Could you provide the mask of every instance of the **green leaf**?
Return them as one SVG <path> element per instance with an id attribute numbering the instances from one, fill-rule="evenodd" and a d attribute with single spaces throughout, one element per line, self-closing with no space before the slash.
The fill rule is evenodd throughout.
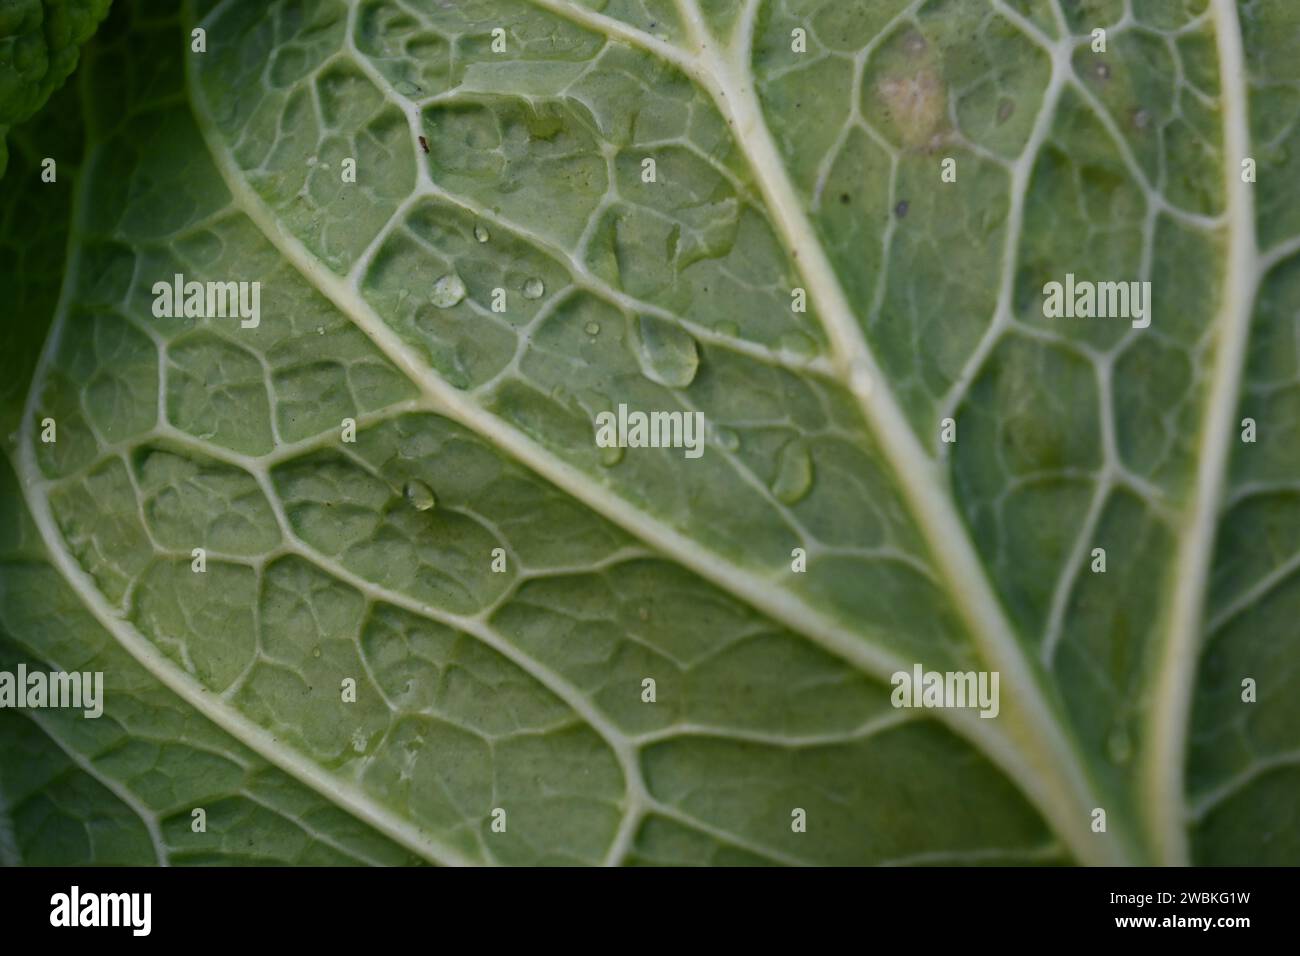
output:
<path id="1" fill-rule="evenodd" d="M 6 0 L 0 7 L 0 178 L 5 174 L 8 155 L 5 140 L 7 129 L 32 117 L 76 68 L 81 47 L 94 33 L 108 12 L 112 0 Z"/>
<path id="2" fill-rule="evenodd" d="M 6 387 L 26 396 L 3 493 L 8 527 L 0 553 L 0 665 L 105 671 L 105 716 L 29 708 L 0 714 L 18 755 L 0 764 L 0 845 L 21 862 L 813 863 L 1300 863 L 1300 719 L 1293 606 L 1300 603 L 1295 321 L 1300 311 L 1294 27 L 1285 3 L 956 0 L 847 4 L 830 0 L 482 0 L 472 3 L 226 3 L 196 3 L 178 21 L 123 3 L 88 52 L 83 84 L 58 111 L 82 120 L 81 130 L 26 130 L 0 214 L 7 249 L 44 237 L 39 266 L 5 275 L 40 327 L 18 339 Z M 1150 318 L 1048 318 L 1044 288 L 1066 280 L 1151 283 Z M 895 675 L 916 669 L 999 675 L 997 708 L 896 706 Z M 596 423 L 624 409 L 703 415 L 702 446 L 601 448 Z M 177 275 L 201 283 L 259 283 L 259 313 L 187 315 L 164 307 Z M 56 134 L 85 151 L 54 184 L 40 184 L 36 163 Z"/>

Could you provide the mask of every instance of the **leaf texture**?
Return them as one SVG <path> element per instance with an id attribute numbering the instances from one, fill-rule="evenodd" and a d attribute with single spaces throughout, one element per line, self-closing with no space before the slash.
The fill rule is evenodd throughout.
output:
<path id="1" fill-rule="evenodd" d="M 0 581 L 0 663 L 106 672 L 104 719 L 56 711 L 0 712 L 11 747 L 0 764 L 0 849 L 15 862 L 228 862 L 505 864 L 1294 863 L 1300 859 L 1297 639 L 1296 338 L 1300 222 L 1295 151 L 1298 17 L 1282 0 L 913 0 L 553 0 L 224 2 L 173 10 L 122 2 L 90 48 L 76 88 L 59 93 L 59 122 L 17 130 L 0 231 L 17 264 L 5 276 L 30 323 L 13 336 Z M 1045 318 L 1041 289 L 1067 274 L 1151 282 L 1151 322 Z M 591 422 L 616 406 L 704 413 L 705 450 L 597 448 Z M 890 675 L 913 668 L 1000 673 L 1000 713 L 892 707 Z M 259 281 L 262 319 L 159 317 L 154 283 Z M 69 174 L 42 186 L 37 164 L 53 149 Z"/>

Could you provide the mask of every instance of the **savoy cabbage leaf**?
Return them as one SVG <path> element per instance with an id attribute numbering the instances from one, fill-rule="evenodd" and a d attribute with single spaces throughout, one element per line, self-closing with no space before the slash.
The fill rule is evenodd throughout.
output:
<path id="1" fill-rule="evenodd" d="M 1300 425 L 1299 15 L 1290 0 L 210 0 L 118 3 L 75 76 L 36 119 L 16 129 L 0 207 L 7 466 L 0 482 L 0 669 L 104 672 L 103 716 L 31 706 L 0 709 L 0 858 L 15 863 L 1300 863 Z M 895 675 L 916 670 L 999 675 L 993 709 L 896 706 Z M 705 424 L 695 448 L 603 447 L 594 423 L 622 408 L 668 411 Z M 1060 317 L 1044 304 L 1050 285 L 1074 280 L 1150 284 L 1144 316 Z"/>
<path id="2" fill-rule="evenodd" d="M 8 128 L 31 117 L 62 84 L 77 65 L 81 45 L 93 34 L 107 13 L 111 0 L 5 0 L 0 5 L 0 178 L 4 175 L 8 156 L 5 134 Z"/>

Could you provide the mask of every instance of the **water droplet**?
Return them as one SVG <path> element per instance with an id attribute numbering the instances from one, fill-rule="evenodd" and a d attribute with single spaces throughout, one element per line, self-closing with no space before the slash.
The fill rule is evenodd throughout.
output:
<path id="1" fill-rule="evenodd" d="M 321 648 L 317 646 L 313 648 L 312 654 L 314 658 L 320 658 L 322 653 Z"/>
<path id="2" fill-rule="evenodd" d="M 811 487 L 813 479 L 813 466 L 807 447 L 800 439 L 794 439 L 783 446 L 778 454 L 777 475 L 771 490 L 778 500 L 786 504 L 794 504 L 804 497 Z"/>
<path id="3" fill-rule="evenodd" d="M 641 368 L 646 377 L 662 385 L 675 388 L 683 388 L 690 385 L 697 373 L 699 364 L 698 348 L 694 338 L 674 323 L 650 316 L 640 316 L 638 323 Z"/>
<path id="4" fill-rule="evenodd" d="M 490 235 L 487 229 L 481 225 L 475 225 L 473 230 L 476 240 L 481 243 L 486 243 L 490 240 Z"/>
<path id="5" fill-rule="evenodd" d="M 812 338 L 801 332 L 791 332 L 780 336 L 779 344 L 782 349 L 801 359 L 809 359 L 816 355 L 817 349 L 817 344 Z"/>
<path id="6" fill-rule="evenodd" d="M 719 322 L 715 324 L 714 329 L 719 335 L 735 338 L 739 337 L 740 331 L 738 324 L 730 320 Z"/>
<path id="7" fill-rule="evenodd" d="M 418 511 L 428 511 L 434 508 L 436 504 L 436 499 L 432 490 L 428 485 L 421 481 L 413 479 L 407 481 L 403 488 L 403 495 L 408 503 Z"/>
<path id="8" fill-rule="evenodd" d="M 623 460 L 625 449 L 620 446 L 607 446 L 600 449 L 600 462 L 603 467 L 613 467 L 619 464 Z"/>
<path id="9" fill-rule="evenodd" d="M 545 285 L 541 279 L 534 277 L 527 280 L 523 287 L 523 295 L 525 299 L 535 300 L 541 297 L 545 291 Z"/>
<path id="10" fill-rule="evenodd" d="M 719 447 L 729 452 L 735 452 L 740 447 L 740 440 L 738 434 L 733 430 L 721 427 L 716 427 L 714 431 L 714 438 Z"/>
<path id="11" fill-rule="evenodd" d="M 1116 764 L 1126 764 L 1132 755 L 1132 743 L 1126 728 L 1122 725 L 1117 725 L 1110 733 L 1107 739 L 1107 751 L 1110 758 Z"/>
<path id="12" fill-rule="evenodd" d="M 584 330 L 589 335 L 594 336 L 598 335 L 600 331 L 600 325 L 593 321 L 586 323 Z"/>
<path id="13" fill-rule="evenodd" d="M 439 308 L 449 308 L 456 305 L 464 299 L 467 291 L 463 280 L 455 273 L 442 276 L 436 281 L 430 299 L 433 305 Z"/>

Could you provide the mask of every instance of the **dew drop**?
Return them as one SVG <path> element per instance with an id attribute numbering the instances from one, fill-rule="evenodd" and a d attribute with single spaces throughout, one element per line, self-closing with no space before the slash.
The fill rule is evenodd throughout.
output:
<path id="1" fill-rule="evenodd" d="M 490 240 L 490 235 L 487 229 L 481 225 L 475 225 L 473 230 L 476 240 L 480 243 L 486 243 Z"/>
<path id="2" fill-rule="evenodd" d="M 584 330 L 589 335 L 594 336 L 598 335 L 600 331 L 600 325 L 593 321 L 586 323 Z"/>
<path id="3" fill-rule="evenodd" d="M 403 495 L 408 503 L 417 510 L 422 512 L 432 510 L 436 504 L 436 499 L 432 490 L 428 485 L 421 481 L 413 479 L 407 481 L 403 488 Z"/>
<path id="4" fill-rule="evenodd" d="M 322 653 L 321 648 L 317 646 L 313 648 L 312 654 L 314 658 L 320 658 Z"/>
<path id="5" fill-rule="evenodd" d="M 720 335 L 735 338 L 739 338 L 740 332 L 738 324 L 732 321 L 726 320 L 714 324 L 714 330 Z"/>
<path id="6" fill-rule="evenodd" d="M 801 332 L 791 332 L 780 336 L 779 344 L 782 349 L 800 359 L 810 359 L 815 356 L 817 349 L 817 344 L 812 338 Z"/>
<path id="7" fill-rule="evenodd" d="M 740 440 L 738 434 L 733 430 L 721 427 L 716 427 L 714 431 L 714 438 L 719 447 L 729 452 L 734 452 L 738 450 L 740 445 Z"/>
<path id="8" fill-rule="evenodd" d="M 800 439 L 794 439 L 783 446 L 778 454 L 777 475 L 771 490 L 778 500 L 788 505 L 796 503 L 808 493 L 813 481 L 813 466 L 807 447 Z"/>
<path id="9" fill-rule="evenodd" d="M 527 280 L 523 287 L 523 295 L 525 299 L 535 300 L 541 297 L 545 291 L 545 285 L 541 279 L 534 277 Z"/>
<path id="10" fill-rule="evenodd" d="M 650 380 L 669 387 L 682 388 L 689 386 L 696 376 L 699 364 L 698 348 L 694 338 L 674 323 L 650 316 L 640 316 L 638 321 L 639 339 L 639 358 L 642 371 Z"/>
<path id="11" fill-rule="evenodd" d="M 1107 751 L 1110 758 L 1116 764 L 1126 764 L 1132 755 L 1132 745 L 1130 737 L 1125 727 L 1120 725 L 1112 729 L 1107 739 Z"/>
<path id="12" fill-rule="evenodd" d="M 603 467 L 610 468 L 619 464 L 624 457 L 625 449 L 620 446 L 609 446 L 600 448 L 600 462 Z"/>
<path id="13" fill-rule="evenodd" d="M 433 305 L 439 308 L 449 308 L 456 305 L 464 299 L 467 291 L 463 280 L 454 272 L 439 278 L 435 283 L 430 299 Z"/>

